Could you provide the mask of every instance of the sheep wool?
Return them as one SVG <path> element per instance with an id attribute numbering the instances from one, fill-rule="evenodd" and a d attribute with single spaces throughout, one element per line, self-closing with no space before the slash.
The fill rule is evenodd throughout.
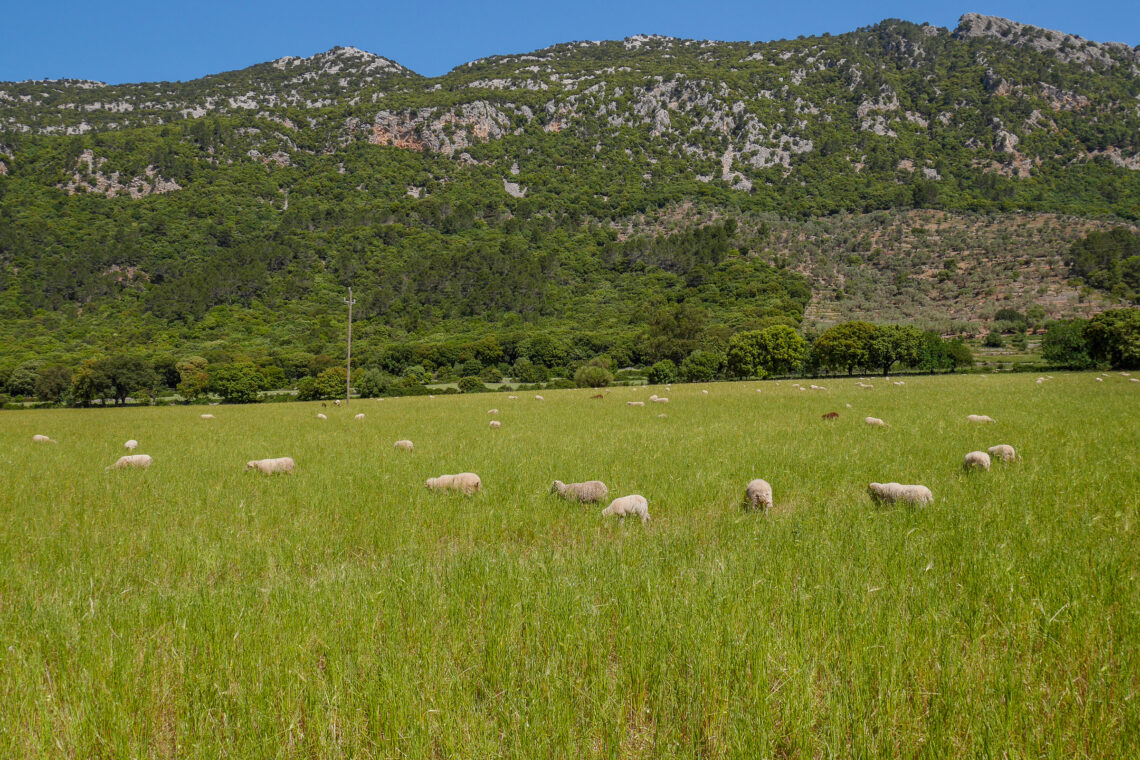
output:
<path id="1" fill-rule="evenodd" d="M 551 486 L 551 493 L 560 495 L 564 499 L 591 503 L 604 501 L 608 494 L 608 489 L 604 482 L 598 480 L 594 480 L 577 483 L 564 483 L 556 479 Z"/>
<path id="2" fill-rule="evenodd" d="M 654 403 L 665 404 L 669 403 L 669 399 L 666 397 L 654 397 L 650 399 Z"/>
<path id="3" fill-rule="evenodd" d="M 200 415 L 200 418 L 204 420 L 208 420 L 215 419 L 215 415 L 208 413 L 204 413 Z"/>
<path id="4" fill-rule="evenodd" d="M 45 435 L 37 434 L 32 436 L 32 441 L 36 443 L 56 443 L 58 442 Z"/>
<path id="5" fill-rule="evenodd" d="M 120 457 L 114 464 L 105 469 L 109 470 L 112 469 L 137 468 L 148 468 L 153 462 L 152 457 L 145 454 L 129 455 Z"/>
<path id="6" fill-rule="evenodd" d="M 322 413 L 317 413 L 316 417 L 321 420 L 327 420 L 327 416 L 326 415 Z"/>
<path id="7" fill-rule="evenodd" d="M 539 395 L 537 395 L 534 397 L 536 401 L 542 401 L 544 400 L 543 396 Z"/>
<path id="8" fill-rule="evenodd" d="M 988 453 L 980 451 L 972 451 L 965 456 L 963 464 L 964 469 L 969 470 L 976 469 L 989 470 L 991 463 L 991 459 Z"/>
<path id="9" fill-rule="evenodd" d="M 489 423 L 489 427 L 492 429 L 497 429 L 501 427 L 500 421 L 496 420 L 491 420 Z"/>
<path id="10" fill-rule="evenodd" d="M 1014 447 L 1006 444 L 999 444 L 989 448 L 988 453 L 990 456 L 1007 462 L 1016 460 L 1016 453 Z"/>
<path id="11" fill-rule="evenodd" d="M 613 500 L 602 512 L 602 516 L 617 516 L 623 518 L 630 515 L 638 516 L 644 522 L 650 521 L 647 498 L 640 495 L 629 495 Z"/>
<path id="12" fill-rule="evenodd" d="M 894 503 L 899 502 L 911 504 L 922 505 L 933 503 L 933 496 L 929 488 L 921 485 L 906 485 L 893 482 L 885 484 L 877 483 L 869 483 L 868 492 L 875 501 L 883 503 Z"/>
<path id="13" fill-rule="evenodd" d="M 478 475 L 471 473 L 461 473 L 450 475 L 445 475 L 425 480 L 425 486 L 431 490 L 456 490 L 468 495 L 473 494 L 481 490 L 481 481 Z"/>
<path id="14" fill-rule="evenodd" d="M 994 423 L 995 421 L 993 418 L 987 415 L 979 415 L 971 414 L 967 416 L 967 420 L 972 423 Z"/>
<path id="15" fill-rule="evenodd" d="M 628 406 L 640 407 L 644 407 L 645 403 L 641 401 L 627 401 L 626 404 Z"/>
<path id="16" fill-rule="evenodd" d="M 772 489 L 769 483 L 762 479 L 753 479 L 747 484 L 745 495 L 747 506 L 752 509 L 757 509 L 763 511 L 771 508 L 773 503 Z"/>
<path id="17" fill-rule="evenodd" d="M 125 442 L 124 447 L 125 448 L 132 451 L 139 446 L 137 440 L 131 439 Z"/>
<path id="18" fill-rule="evenodd" d="M 880 426 L 885 427 L 888 425 L 883 420 L 878 418 L 872 417 L 866 417 L 864 420 L 865 424 L 873 426 Z"/>
<path id="19" fill-rule="evenodd" d="M 359 413 L 353 417 L 356 420 L 361 420 L 365 419 L 365 414 L 363 413 Z"/>
<path id="20" fill-rule="evenodd" d="M 406 439 L 402 439 L 395 442 L 394 447 L 396 449 L 410 451 L 414 451 L 414 445 L 412 441 Z"/>
<path id="21" fill-rule="evenodd" d="M 491 409 L 486 413 L 491 414 L 498 414 L 499 410 L 496 408 L 492 409 Z"/>
<path id="22" fill-rule="evenodd" d="M 288 457 L 282 457 L 278 458 L 273 458 L 249 461 L 246 466 L 247 471 L 255 469 L 265 474 L 284 473 L 292 473 L 295 467 L 294 459 Z"/>

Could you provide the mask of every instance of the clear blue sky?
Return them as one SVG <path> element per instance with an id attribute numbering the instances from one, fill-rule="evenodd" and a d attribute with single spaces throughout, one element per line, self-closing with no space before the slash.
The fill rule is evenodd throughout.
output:
<path id="1" fill-rule="evenodd" d="M 188 79 L 243 67 L 287 55 L 308 56 L 338 45 L 353 46 L 383 55 L 427 76 L 439 75 L 464 62 L 488 55 L 526 52 L 560 42 L 576 40 L 619 39 L 632 34 L 653 33 L 688 38 L 758 41 L 845 32 L 892 17 L 953 27 L 961 14 L 973 11 L 1073 33 L 1094 40 L 1140 44 L 1140 3 L 1135 0 L 996 1 L 971 4 L 834 0 L 685 0 L 482 0 L 392 1 L 204 0 L 4 0 L 0 6 L 0 81 L 64 77 L 94 79 L 113 83 Z"/>

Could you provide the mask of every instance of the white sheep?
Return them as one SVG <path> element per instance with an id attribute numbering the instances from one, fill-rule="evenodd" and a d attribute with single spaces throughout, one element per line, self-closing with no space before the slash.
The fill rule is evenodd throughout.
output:
<path id="1" fill-rule="evenodd" d="M 396 449 L 410 451 L 414 451 L 414 445 L 412 441 L 406 439 L 402 439 L 395 442 L 394 447 Z"/>
<path id="2" fill-rule="evenodd" d="M 114 464 L 106 468 L 106 470 L 115 469 L 122 469 L 131 467 L 138 468 L 147 468 L 153 463 L 152 456 L 144 454 L 128 455 L 120 457 Z"/>
<path id="3" fill-rule="evenodd" d="M 988 450 L 989 455 L 1003 461 L 1012 461 L 1016 460 L 1016 454 L 1015 450 L 1012 446 L 1005 444 L 1001 444 L 990 447 Z"/>
<path id="4" fill-rule="evenodd" d="M 979 415 L 971 414 L 967 416 L 967 420 L 972 423 L 976 423 L 980 424 L 987 423 L 995 423 L 995 420 L 991 417 L 987 415 Z"/>
<path id="5" fill-rule="evenodd" d="M 902 381 L 893 381 L 893 384 L 897 386 L 904 386 L 906 382 Z"/>
<path id="6" fill-rule="evenodd" d="M 128 449 L 128 450 L 133 452 L 139 445 L 137 440 L 131 439 L 124 443 L 124 448 Z"/>
<path id="7" fill-rule="evenodd" d="M 872 390 L 874 389 L 874 385 L 872 384 L 865 384 L 861 386 L 866 390 Z"/>
<path id="8" fill-rule="evenodd" d="M 873 417 L 866 417 L 864 420 L 865 424 L 873 426 L 878 426 L 887 427 L 888 425 L 881 419 Z"/>
<path id="9" fill-rule="evenodd" d="M 539 395 L 535 395 L 534 399 L 537 401 L 544 401 L 544 400 L 543 396 Z"/>
<path id="10" fill-rule="evenodd" d="M 627 406 L 638 407 L 644 407 L 646 402 L 638 401 L 627 401 L 626 404 Z"/>
<path id="11" fill-rule="evenodd" d="M 57 441 L 45 435 L 37 434 L 32 436 L 32 441 L 36 443 L 57 443 Z"/>
<path id="12" fill-rule="evenodd" d="M 432 490 L 457 490 L 469 495 L 473 494 L 481 490 L 481 481 L 478 475 L 471 473 L 461 473 L 450 475 L 444 475 L 426 480 L 425 487 Z"/>
<path id="13" fill-rule="evenodd" d="M 702 390 L 702 394 L 705 395 L 709 394 L 709 391 L 707 390 Z"/>
<path id="14" fill-rule="evenodd" d="M 341 401 L 338 399 L 337 399 L 333 401 L 334 406 L 338 407 L 341 405 Z"/>
<path id="15" fill-rule="evenodd" d="M 1094 378 L 1097 382 L 1103 382 L 1103 380 L 1101 377 L 1098 377 Z"/>
<path id="16" fill-rule="evenodd" d="M 322 413 L 319 413 L 316 415 L 317 419 L 323 420 L 327 420 L 328 419 L 326 415 Z"/>
<path id="17" fill-rule="evenodd" d="M 663 413 L 657 415 L 658 418 L 667 418 L 667 414 Z"/>
<path id="18" fill-rule="evenodd" d="M 653 394 L 649 396 L 649 401 L 656 401 L 658 398 L 657 394 Z"/>
<path id="19" fill-rule="evenodd" d="M 517 400 L 518 396 L 516 395 L 508 395 L 507 399 L 508 398 L 510 400 Z"/>
<path id="20" fill-rule="evenodd" d="M 356 420 L 361 420 L 365 419 L 365 414 L 363 413 L 359 413 L 353 417 Z"/>
<path id="21" fill-rule="evenodd" d="M 623 518 L 628 515 L 636 515 L 644 522 L 649 521 L 648 504 L 646 497 L 638 495 L 630 495 L 614 499 L 602 512 L 602 516 L 618 516 Z"/>
<path id="22" fill-rule="evenodd" d="M 906 485 L 893 482 L 885 484 L 877 483 L 870 483 L 867 490 L 875 502 L 890 503 L 900 502 L 921 505 L 933 503 L 933 496 L 929 488 L 921 485 Z"/>
<path id="23" fill-rule="evenodd" d="M 991 459 L 988 453 L 980 451 L 971 451 L 964 457 L 963 468 L 967 470 L 976 469 L 989 470 L 991 465 Z"/>
<path id="24" fill-rule="evenodd" d="M 556 493 L 565 499 L 583 502 L 602 502 L 608 495 L 608 489 L 604 482 L 596 480 L 577 483 L 564 483 L 556 479 L 551 486 L 551 494 Z"/>
<path id="25" fill-rule="evenodd" d="M 249 461 L 246 466 L 247 471 L 255 469 L 266 474 L 271 474 L 280 472 L 287 473 L 292 473 L 295 467 L 294 459 L 288 457 L 280 457 Z"/>
<path id="26" fill-rule="evenodd" d="M 1129 378 L 1129 381 L 1132 382 L 1140 382 L 1140 379 L 1134 378 Z"/>
<path id="27" fill-rule="evenodd" d="M 665 404 L 669 403 L 668 397 L 656 397 L 651 399 L 652 403 Z"/>
<path id="28" fill-rule="evenodd" d="M 770 484 L 766 481 L 762 479 L 753 479 L 748 484 L 746 488 L 745 497 L 747 505 L 752 509 L 766 510 L 771 508 L 773 503 L 772 489 Z"/>
<path id="29" fill-rule="evenodd" d="M 495 408 L 488 410 L 488 414 L 494 415 L 495 414 L 499 414 L 499 410 L 496 408 Z"/>
<path id="30" fill-rule="evenodd" d="M 811 390 L 817 390 L 826 391 L 827 389 L 826 387 L 813 384 L 809 386 Z"/>
<path id="31" fill-rule="evenodd" d="M 1045 382 L 1044 378 L 1040 377 L 1035 380 L 1036 384 L 1041 385 Z"/>
<path id="32" fill-rule="evenodd" d="M 501 427 L 501 422 L 497 420 L 491 420 L 489 423 L 489 427 L 492 429 L 497 429 Z"/>
<path id="33" fill-rule="evenodd" d="M 215 419 L 215 415 L 208 413 L 204 413 L 200 415 L 200 418 L 204 420 L 208 420 Z"/>
<path id="34" fill-rule="evenodd" d="M 758 389 L 760 388 L 756 389 L 756 393 L 762 393 L 762 389 Z"/>
<path id="35" fill-rule="evenodd" d="M 851 405 L 853 404 L 847 403 L 846 402 L 845 407 L 849 409 L 854 407 Z"/>

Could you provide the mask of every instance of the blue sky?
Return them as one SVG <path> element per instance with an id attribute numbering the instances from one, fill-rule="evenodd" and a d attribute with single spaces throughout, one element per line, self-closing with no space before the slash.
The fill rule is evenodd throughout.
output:
<path id="1" fill-rule="evenodd" d="M 1140 44 L 1140 4 L 1134 0 L 1016 1 L 963 5 L 940 2 L 865 2 L 809 0 L 770 2 L 735 0 L 581 0 L 565 2 L 506 0 L 440 0 L 436 2 L 332 0 L 322 2 L 189 0 L 185 2 L 121 0 L 3 0 L 0 10 L 0 81 L 67 77 L 119 82 L 182 80 L 243 67 L 287 55 L 306 56 L 340 45 L 353 46 L 383 55 L 428 76 L 439 75 L 460 64 L 487 55 L 526 52 L 560 42 L 587 39 L 618 39 L 641 32 L 682 37 L 758 41 L 845 32 L 891 17 L 952 27 L 962 13 L 973 11 L 1073 33 L 1094 40 Z"/>

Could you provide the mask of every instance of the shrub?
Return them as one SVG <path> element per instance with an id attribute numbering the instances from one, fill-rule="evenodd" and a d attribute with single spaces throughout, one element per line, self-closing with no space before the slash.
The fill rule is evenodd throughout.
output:
<path id="1" fill-rule="evenodd" d="M 480 392 L 488 390 L 480 378 L 475 376 L 467 376 L 462 378 L 458 382 L 458 388 L 460 392 L 465 393 Z"/>
<path id="2" fill-rule="evenodd" d="M 588 387 L 595 388 L 607 386 L 613 381 L 613 376 L 610 371 L 600 366 L 587 365 L 579 368 L 574 375 L 574 383 L 579 387 Z"/>
<path id="3" fill-rule="evenodd" d="M 678 376 L 678 371 L 674 362 L 668 359 L 664 359 L 654 364 L 650 369 L 647 376 L 650 384 L 667 384 L 675 381 Z"/>
<path id="4" fill-rule="evenodd" d="M 986 335 L 983 341 L 983 346 L 994 348 L 999 348 L 1004 346 L 1004 341 L 1001 334 L 998 330 L 993 330 Z"/>

